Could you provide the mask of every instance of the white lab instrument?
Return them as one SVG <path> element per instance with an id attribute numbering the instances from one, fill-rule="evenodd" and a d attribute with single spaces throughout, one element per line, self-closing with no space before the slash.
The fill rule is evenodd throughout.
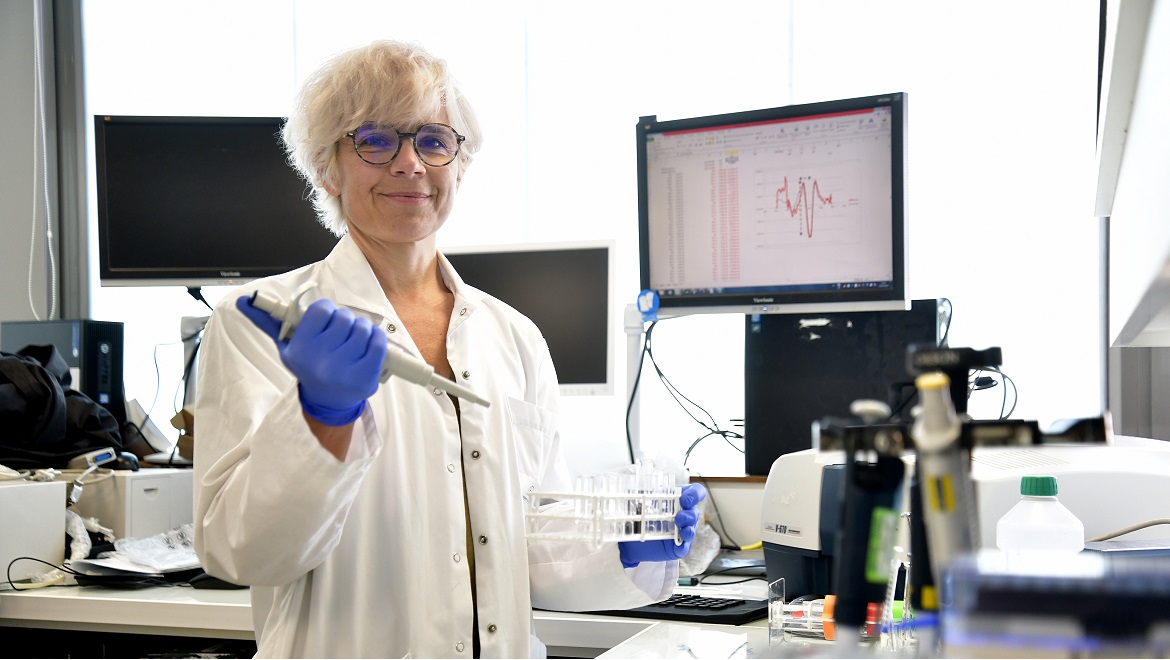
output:
<path id="1" fill-rule="evenodd" d="M 433 387 L 465 400 L 489 408 L 490 403 L 467 388 L 434 373 L 434 369 L 429 364 L 398 349 L 388 342 L 388 349 L 379 378 L 379 382 L 386 382 L 392 375 L 425 387 Z M 288 302 L 283 301 L 270 294 L 259 292 L 254 293 L 252 301 L 253 306 L 267 313 L 282 323 L 278 338 L 283 341 L 291 337 L 311 300 L 306 301 L 308 295 L 316 286 L 315 282 L 309 281 L 299 287 Z"/>
<path id="2" fill-rule="evenodd" d="M 612 472 L 596 475 L 583 475 L 576 479 L 573 492 L 532 492 L 528 494 L 526 516 L 527 538 L 531 540 L 556 540 L 585 542 L 597 547 L 607 542 L 661 540 L 669 539 L 681 544 L 675 520 L 682 488 L 675 485 L 673 473 L 656 469 L 640 461 L 631 473 Z"/>
<path id="3" fill-rule="evenodd" d="M 1114 435 L 1110 444 L 1093 443 L 1012 447 L 974 447 L 970 471 L 975 488 L 981 549 L 995 549 L 996 522 L 1019 501 L 1021 476 L 1040 472 L 1058 477 L 1061 502 L 1083 523 L 1086 538 L 1093 538 L 1143 522 L 1167 517 L 1165 493 L 1170 492 L 1170 442 Z M 840 483 L 844 453 L 823 451 L 814 448 L 782 455 L 776 459 L 766 481 L 762 503 L 762 538 L 768 577 L 787 577 L 789 593 L 800 594 L 830 593 L 832 583 L 829 575 L 834 551 L 832 540 L 839 510 L 835 495 Z M 1170 538 L 1166 526 L 1144 528 L 1126 535 L 1125 539 L 1154 541 Z"/>

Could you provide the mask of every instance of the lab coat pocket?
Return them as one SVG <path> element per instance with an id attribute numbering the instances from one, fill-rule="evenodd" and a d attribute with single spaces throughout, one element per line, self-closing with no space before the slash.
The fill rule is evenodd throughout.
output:
<path id="1" fill-rule="evenodd" d="M 525 494 L 543 486 L 555 445 L 556 431 L 556 414 L 552 411 L 518 399 L 507 397 L 507 404 L 517 468 L 519 472 L 520 482 Z"/>

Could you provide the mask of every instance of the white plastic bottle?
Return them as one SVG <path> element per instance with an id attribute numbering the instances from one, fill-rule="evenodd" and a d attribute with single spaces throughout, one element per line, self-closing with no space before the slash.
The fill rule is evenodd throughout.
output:
<path id="1" fill-rule="evenodd" d="M 1057 499 L 1057 482 L 1055 476 L 1024 476 L 1021 480 L 1020 490 L 1022 499 L 998 520 L 996 528 L 996 546 L 1010 555 L 1045 553 L 1052 554 L 1075 554 L 1084 549 L 1084 527 L 1082 522 Z"/>

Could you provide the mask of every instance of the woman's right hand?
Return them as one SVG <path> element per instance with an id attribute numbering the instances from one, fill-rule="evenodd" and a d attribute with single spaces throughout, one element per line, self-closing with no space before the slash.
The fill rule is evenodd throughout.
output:
<path id="1" fill-rule="evenodd" d="M 297 378 L 300 400 L 305 413 L 314 419 L 330 426 L 345 426 L 356 420 L 364 409 L 366 400 L 377 391 L 383 362 L 387 349 L 387 338 L 380 328 L 364 317 L 357 317 L 347 308 L 338 308 L 328 299 L 317 300 L 308 307 L 291 338 L 279 340 L 280 321 L 253 306 L 251 296 L 241 296 L 236 302 L 236 307 L 276 343 L 282 361 Z"/>

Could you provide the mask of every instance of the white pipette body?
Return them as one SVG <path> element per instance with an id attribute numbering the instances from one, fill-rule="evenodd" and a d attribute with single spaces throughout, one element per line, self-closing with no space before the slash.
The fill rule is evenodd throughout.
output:
<path id="1" fill-rule="evenodd" d="M 397 348 L 387 340 L 388 350 L 383 362 L 379 380 L 384 383 L 393 375 L 413 383 L 427 387 L 433 387 L 470 402 L 489 407 L 490 403 L 467 388 L 439 375 L 434 373 L 434 369 L 424 361 L 414 357 Z M 301 286 L 287 303 L 272 295 L 257 291 L 253 296 L 252 302 L 253 306 L 265 312 L 282 323 L 279 336 L 281 340 L 291 337 L 305 310 L 307 303 L 302 306 L 302 300 L 315 287 L 315 283 L 308 282 Z"/>

